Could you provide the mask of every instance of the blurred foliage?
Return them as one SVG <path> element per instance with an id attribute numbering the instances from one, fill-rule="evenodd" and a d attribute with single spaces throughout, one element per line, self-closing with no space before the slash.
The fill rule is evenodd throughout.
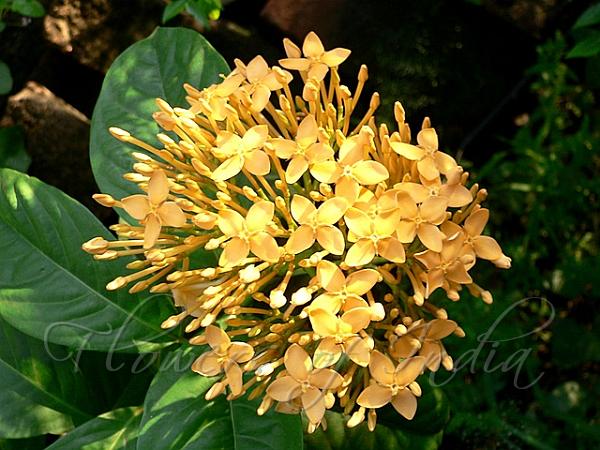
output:
<path id="1" fill-rule="evenodd" d="M 25 17 L 31 17 L 35 18 L 44 16 L 45 12 L 43 5 L 38 0 L 0 0 L 0 33 L 6 28 L 7 24 L 3 19 L 6 13 L 12 12 Z M 13 81 L 9 67 L 4 62 L 0 60 L 0 95 L 4 95 L 10 92 L 13 86 Z"/>
<path id="2" fill-rule="evenodd" d="M 162 18 L 162 22 L 165 23 L 182 13 L 188 13 L 204 27 L 207 27 L 211 21 L 218 20 L 222 9 L 222 5 L 221 0 L 174 0 L 167 4 L 164 10 Z"/>
<path id="3" fill-rule="evenodd" d="M 441 448 L 496 448 L 579 449 L 600 448 L 600 413 L 596 399 L 600 398 L 600 344 L 599 327 L 600 259 L 598 255 L 600 224 L 600 157 L 599 112 L 593 89 L 599 85 L 599 70 L 589 70 L 600 49 L 580 55 L 584 60 L 567 60 L 583 42 L 578 30 L 600 24 L 600 8 L 597 4 L 583 14 L 570 33 L 576 43 L 572 47 L 560 32 L 539 47 L 537 63 L 528 71 L 536 101 L 531 112 L 518 118 L 520 127 L 513 138 L 506 141 L 506 149 L 493 155 L 485 166 L 474 172 L 475 179 L 490 189 L 489 204 L 493 206 L 494 233 L 513 260 L 513 268 L 499 279 L 489 271 L 485 285 L 492 285 L 496 303 L 488 306 L 466 298 L 453 307 L 453 318 L 466 327 L 467 338 L 450 343 L 449 350 L 455 357 L 456 372 L 439 376 L 434 381 L 443 385 L 452 407 L 451 419 Z"/>

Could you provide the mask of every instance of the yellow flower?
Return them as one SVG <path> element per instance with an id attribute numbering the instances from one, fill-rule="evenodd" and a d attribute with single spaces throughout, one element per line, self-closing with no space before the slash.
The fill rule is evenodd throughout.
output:
<path id="1" fill-rule="evenodd" d="M 409 420 L 414 417 L 417 407 L 417 401 L 415 396 L 407 386 L 413 382 L 422 373 L 426 359 L 422 357 L 415 357 L 404 360 L 395 367 L 390 359 L 376 350 L 372 352 L 369 367 L 370 372 L 376 383 L 366 387 L 358 397 L 357 402 L 360 406 L 367 408 L 379 408 L 391 403 L 398 413 Z"/>
<path id="2" fill-rule="evenodd" d="M 169 186 L 167 177 L 162 170 L 157 170 L 153 172 L 148 183 L 148 191 L 147 195 L 142 195 L 138 194 L 127 197 L 121 200 L 124 210 L 135 219 L 140 221 L 144 226 L 144 248 L 151 248 L 155 243 L 158 238 L 162 226 L 177 227 L 181 227 L 185 225 L 186 221 L 185 215 L 179 206 L 173 201 L 167 201 L 169 193 Z"/>
<path id="3" fill-rule="evenodd" d="M 244 86 L 244 90 L 251 96 L 252 105 L 251 106 L 252 110 L 256 112 L 261 112 L 269 102 L 271 92 L 282 88 L 283 86 L 278 80 L 276 75 L 266 62 L 262 56 L 257 56 L 245 66 L 238 60 L 235 61 L 238 70 L 245 75 L 249 85 Z"/>
<path id="4" fill-rule="evenodd" d="M 267 389 L 267 394 L 274 399 L 281 402 L 288 402 L 297 398 L 301 398 L 301 403 L 309 421 L 313 424 L 319 424 L 323 418 L 326 408 L 326 399 L 324 391 L 337 389 L 343 383 L 343 378 L 334 370 L 325 368 L 315 369 L 309 355 L 303 348 L 296 344 L 292 344 L 285 353 L 284 362 L 287 374 L 273 381 Z"/>
<path id="5" fill-rule="evenodd" d="M 422 179 L 423 185 L 418 185 L 430 191 L 428 196 L 434 197 L 438 196 L 446 199 L 449 207 L 462 207 L 472 202 L 473 198 L 469 190 L 460 183 L 463 171 L 461 167 L 457 166 L 446 174 L 446 182 L 442 183 L 440 176 L 432 180 Z M 416 200 L 415 196 L 411 195 Z"/>
<path id="6" fill-rule="evenodd" d="M 322 338 L 330 337 L 335 338 L 336 342 L 341 343 L 355 336 L 360 331 L 366 328 L 370 323 L 372 319 L 372 310 L 366 305 L 352 308 L 343 313 L 341 318 L 325 309 L 310 309 L 309 314 L 310 323 L 314 332 Z"/>
<path id="7" fill-rule="evenodd" d="M 266 201 L 259 201 L 250 208 L 245 218 L 237 212 L 232 210 L 219 211 L 219 217 L 216 224 L 228 240 L 225 245 L 219 261 L 220 266 L 235 266 L 240 264 L 248 255 L 250 251 L 262 260 L 274 262 L 280 258 L 280 251 L 276 241 L 266 230 L 268 224 L 272 221 L 274 214 L 274 204 Z"/>
<path id="8" fill-rule="evenodd" d="M 438 139 L 437 134 L 433 128 L 425 128 L 418 133 L 417 138 L 418 146 L 400 142 L 399 137 L 392 137 L 390 144 L 393 150 L 407 159 L 417 162 L 417 168 L 421 176 L 428 180 L 432 180 L 438 177 L 440 173 L 446 174 L 457 166 L 456 161 L 450 156 L 438 150 Z"/>
<path id="9" fill-rule="evenodd" d="M 426 199 L 419 207 L 410 196 L 404 193 L 399 193 L 396 198 L 398 203 L 398 207 L 401 212 L 401 219 L 398 226 L 397 235 L 400 242 L 411 243 L 417 235 L 423 244 L 429 249 L 438 252 L 442 250 L 442 242 L 445 236 L 437 227 L 446 219 L 446 214 L 447 200 L 440 197 L 431 197 Z"/>
<path id="10" fill-rule="evenodd" d="M 425 358 L 427 368 L 434 372 L 438 370 L 441 362 L 447 355 L 441 340 L 452 334 L 457 328 L 457 323 L 451 320 L 443 319 L 435 319 L 426 323 L 421 320 L 413 322 L 408 329 L 407 333 L 396 340 L 392 347 L 392 353 L 395 358 L 407 358 L 414 355 L 416 351 Z M 414 344 L 418 344 L 417 348 Z"/>
<path id="11" fill-rule="evenodd" d="M 388 260 L 397 263 L 401 263 L 405 262 L 405 253 L 403 245 L 394 235 L 397 231 L 400 220 L 400 215 L 398 210 L 379 214 L 373 219 L 363 211 L 357 208 L 350 208 L 346 213 L 344 217 L 345 222 L 352 233 L 350 240 L 355 242 L 346 255 L 345 262 L 351 267 L 364 265 L 370 263 L 376 255 L 382 256 Z"/>
<path id="12" fill-rule="evenodd" d="M 424 264 L 427 269 L 426 278 L 427 287 L 425 297 L 427 298 L 436 289 L 443 286 L 446 281 L 450 281 L 459 284 L 467 284 L 473 282 L 470 276 L 467 272 L 467 265 L 474 259 L 466 255 L 466 259 L 463 250 L 464 238 L 461 234 L 455 237 L 444 241 L 439 253 L 429 250 L 415 254 L 415 258 L 419 261 Z"/>
<path id="13" fill-rule="evenodd" d="M 325 77 L 329 69 L 338 66 L 346 60 L 350 54 L 350 50 L 341 48 L 325 51 L 322 42 L 314 32 L 310 32 L 305 38 L 302 49 L 305 58 L 301 57 L 300 49 L 290 41 L 288 39 L 284 40 L 285 47 L 288 58 L 279 60 L 282 67 L 303 72 L 307 72 L 308 78 L 320 81 Z"/>
<path id="14" fill-rule="evenodd" d="M 207 341 L 212 350 L 203 354 L 196 359 L 192 366 L 192 370 L 204 376 L 216 376 L 224 371 L 226 376 L 226 382 L 230 387 L 233 395 L 238 397 L 242 392 L 243 377 L 243 372 L 239 365 L 250 361 L 254 355 L 254 349 L 249 344 L 241 342 L 232 342 L 227 334 L 217 326 L 209 325 L 205 332 Z"/>
<path id="15" fill-rule="evenodd" d="M 292 217 L 301 225 L 291 235 L 286 245 L 286 249 L 293 254 L 297 254 L 309 248 L 314 244 L 315 240 L 326 250 L 335 255 L 341 255 L 345 247 L 345 241 L 342 232 L 334 225 L 339 221 L 346 211 L 348 204 L 344 198 L 332 198 L 326 201 L 317 209 L 311 201 L 299 195 L 295 195 L 292 199 L 291 206 L 291 211 Z"/>
<path id="16" fill-rule="evenodd" d="M 334 154 L 333 150 L 328 144 L 318 143 L 318 127 L 314 116 L 308 114 L 299 125 L 295 140 L 291 140 L 280 138 L 272 139 L 270 143 L 274 149 L 277 157 L 290 160 L 286 169 L 286 182 L 290 184 L 296 183 L 304 173 L 316 163 L 322 162 L 331 159 Z"/>
<path id="17" fill-rule="evenodd" d="M 229 76 L 224 79 L 221 83 L 209 86 L 201 91 L 198 91 L 190 85 L 183 85 L 189 95 L 188 100 L 191 106 L 190 111 L 195 113 L 203 112 L 207 114 L 213 119 L 219 121 L 225 120 L 227 113 L 228 98 L 238 89 L 244 78 L 243 75 L 234 70 Z"/>
<path id="18" fill-rule="evenodd" d="M 269 173 L 270 169 L 270 162 L 268 156 L 262 149 L 268 137 L 268 128 L 264 125 L 257 125 L 247 130 L 242 137 L 228 131 L 224 131 L 219 133 L 216 140 L 216 148 L 213 149 L 213 153 L 220 159 L 225 159 L 214 171 L 212 177 L 214 181 L 224 181 L 236 176 L 243 168 L 255 175 L 265 175 Z"/>

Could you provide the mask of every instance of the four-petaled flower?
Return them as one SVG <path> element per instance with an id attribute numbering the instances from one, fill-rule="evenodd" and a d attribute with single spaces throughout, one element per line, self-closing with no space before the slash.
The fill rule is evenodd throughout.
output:
<path id="1" fill-rule="evenodd" d="M 262 56 L 257 56 L 245 66 L 238 60 L 234 61 L 239 71 L 245 74 L 248 84 L 244 86 L 244 90 L 251 96 L 251 109 L 256 112 L 261 112 L 265 107 L 269 101 L 271 92 L 282 88 L 283 86 L 272 69 L 268 65 Z"/>
<path id="2" fill-rule="evenodd" d="M 303 72 L 307 72 L 309 79 L 313 79 L 318 82 L 323 80 L 330 68 L 337 67 L 347 59 L 351 52 L 347 49 L 337 48 L 327 51 L 326 52 L 320 39 L 314 32 L 310 32 L 305 38 L 301 52 L 299 48 L 288 39 L 284 39 L 284 45 L 288 58 L 278 60 L 282 67 L 292 70 L 297 70 Z M 304 58 L 301 57 L 303 52 Z"/>
<path id="3" fill-rule="evenodd" d="M 296 183 L 304 173 L 316 163 L 322 162 L 331 159 L 334 153 L 332 148 L 327 144 L 318 142 L 319 129 L 313 115 L 307 115 L 299 125 L 296 136 L 294 141 L 281 138 L 271 139 L 270 144 L 274 149 L 277 157 L 285 159 L 290 159 L 285 174 L 286 182 L 290 184 Z"/>
<path id="4" fill-rule="evenodd" d="M 286 245 L 286 250 L 293 254 L 297 254 L 309 248 L 314 244 L 315 240 L 326 250 L 332 254 L 339 255 L 343 253 L 345 246 L 345 241 L 342 232 L 334 225 L 340 220 L 346 211 L 348 204 L 344 198 L 332 198 L 326 201 L 317 209 L 311 201 L 299 195 L 295 195 L 292 199 L 291 206 L 291 211 L 292 217 L 301 225 L 291 235 Z"/>
<path id="5" fill-rule="evenodd" d="M 407 193 L 399 192 L 396 198 L 401 217 L 397 230 L 398 239 L 402 242 L 407 243 L 412 242 L 417 235 L 425 247 L 436 252 L 440 252 L 442 248 L 442 243 L 445 236 L 437 227 L 446 219 L 446 214 L 447 200 L 441 197 L 431 197 L 427 199 L 418 207 L 414 200 Z"/>
<path id="6" fill-rule="evenodd" d="M 206 329 L 205 333 L 207 341 L 212 350 L 201 355 L 195 360 L 192 366 L 192 370 L 204 376 L 216 376 L 224 371 L 226 376 L 225 380 L 230 387 L 233 395 L 236 396 L 242 394 L 243 378 L 243 372 L 239 365 L 248 362 L 254 355 L 254 350 L 252 346 L 246 343 L 240 342 L 232 342 L 227 334 L 220 328 L 210 324 Z"/>
<path id="7" fill-rule="evenodd" d="M 268 174 L 270 170 L 270 164 L 269 157 L 262 149 L 268 137 L 268 129 L 266 125 L 257 125 L 247 130 L 243 137 L 228 131 L 224 131 L 219 133 L 216 140 L 216 146 L 212 150 L 216 157 L 224 160 L 213 172 L 212 177 L 214 181 L 224 181 L 236 176 L 243 168 L 252 174 L 262 176 Z"/>
<path id="8" fill-rule="evenodd" d="M 343 383 L 343 378 L 334 370 L 325 368 L 315 369 L 311 358 L 303 348 L 296 344 L 292 344 L 285 353 L 284 362 L 287 374 L 273 381 L 267 389 L 267 394 L 272 398 L 280 402 L 287 402 L 300 398 L 304 410 L 309 421 L 316 425 L 320 423 L 327 408 L 326 401 L 326 391 L 336 389 Z"/>
<path id="9" fill-rule="evenodd" d="M 151 248 L 155 243 L 159 236 L 160 232 L 162 226 L 175 227 L 181 227 L 185 225 L 186 221 L 185 214 L 175 202 L 167 200 L 169 193 L 169 185 L 167 175 L 161 170 L 156 170 L 152 174 L 148 183 L 147 195 L 138 194 L 132 195 L 122 199 L 122 203 L 123 207 L 127 213 L 144 225 L 144 248 Z"/>
<path id="10" fill-rule="evenodd" d="M 229 239 L 225 245 L 219 261 L 220 266 L 235 266 L 241 263 L 248 255 L 250 251 L 259 258 L 265 261 L 274 262 L 280 258 L 280 251 L 276 241 L 266 230 L 274 215 L 274 204 L 266 201 L 260 201 L 250 207 L 245 218 L 237 212 L 232 210 L 219 211 L 219 216 L 217 224 L 224 236 Z"/>
<path id="11" fill-rule="evenodd" d="M 420 131 L 417 136 L 418 147 L 401 141 L 400 137 L 396 134 L 390 138 L 390 145 L 395 152 L 410 160 L 417 161 L 417 169 L 420 175 L 428 180 L 432 180 L 438 177 L 440 173 L 446 174 L 457 166 L 456 161 L 450 156 L 442 152 L 438 151 L 438 139 L 437 134 L 433 128 L 425 128 Z"/>
<path id="12" fill-rule="evenodd" d="M 417 401 L 415 396 L 407 386 L 413 382 L 422 373 L 425 363 L 425 358 L 419 356 L 407 359 L 401 362 L 395 367 L 390 359 L 375 349 L 370 356 L 369 371 L 376 382 L 365 388 L 359 396 L 357 402 L 361 407 L 376 409 L 391 403 L 398 413 L 410 420 L 414 417 L 417 407 Z"/>

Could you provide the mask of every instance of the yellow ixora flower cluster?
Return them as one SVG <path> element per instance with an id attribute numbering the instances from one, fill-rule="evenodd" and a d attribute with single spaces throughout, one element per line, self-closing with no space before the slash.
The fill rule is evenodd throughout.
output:
<path id="1" fill-rule="evenodd" d="M 262 396 L 259 415 L 274 405 L 279 412 L 306 413 L 310 431 L 325 425 L 324 413 L 338 402 L 351 427 L 366 419 L 371 430 L 376 426 L 376 409 L 390 404 L 408 420 L 414 416 L 421 391 L 416 378 L 426 370 L 451 369 L 453 364 L 441 341 L 449 335 L 465 336 L 463 331 L 429 296 L 441 288 L 449 299 L 458 300 L 462 287 L 489 303 L 492 295 L 475 283 L 468 272 L 480 258 L 507 269 L 511 262 L 493 238 L 482 235 L 489 212 L 480 206 L 487 193 L 476 185 L 466 188 L 468 176 L 452 157 L 438 150 L 438 136 L 426 117 L 413 145 L 401 103 L 394 104 L 395 130 L 376 122 L 374 115 L 380 101 L 377 93 L 372 95 L 367 113 L 359 118 L 354 113 L 369 73 L 362 65 L 354 92 L 341 82 L 338 69 L 351 52 L 340 48 L 326 51 L 316 34 L 309 33 L 301 48 L 284 39 L 287 57 L 271 68 L 260 55 L 246 64 L 236 60 L 236 69 L 219 83 L 201 90 L 185 84 L 189 108 L 172 107 L 159 98 L 154 119 L 165 132 L 157 136 L 163 148 L 156 148 L 115 127 L 109 130 L 116 138 L 145 150 L 134 154 L 133 172 L 124 175 L 147 193 L 118 200 L 102 193 L 94 196 L 103 206 L 122 208 L 139 223 L 113 225 L 119 240 L 92 239 L 82 247 L 100 261 L 127 255 L 139 256 L 128 268 L 134 271 L 108 283 L 109 290 L 132 284 L 130 291 L 170 292 L 181 312 L 162 323 L 166 329 L 185 322 L 185 332 L 204 331 L 190 338 L 191 344 L 211 346 L 191 367 L 203 376 L 221 376 L 206 395 L 209 399 L 226 392 L 231 399 L 249 392 L 250 399 Z M 197 266 L 203 249 L 217 254 L 218 264 Z M 292 72 L 297 72 L 304 85 L 300 96 L 291 94 Z"/>

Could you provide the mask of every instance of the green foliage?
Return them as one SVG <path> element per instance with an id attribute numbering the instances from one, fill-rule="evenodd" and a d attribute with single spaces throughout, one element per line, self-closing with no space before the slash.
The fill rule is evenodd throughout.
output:
<path id="1" fill-rule="evenodd" d="M 159 130 L 151 115 L 158 110 L 154 99 L 161 98 L 173 105 L 185 105 L 184 83 L 188 83 L 197 88 L 203 88 L 219 79 L 219 74 L 229 72 L 226 62 L 202 36 L 192 30 L 173 28 L 158 28 L 151 36 L 132 45 L 116 59 L 107 74 L 93 114 L 91 126 L 90 155 L 93 171 L 101 191 L 119 198 L 132 194 L 134 184 L 124 180 L 121 175 L 131 170 L 133 147 L 120 142 L 108 133 L 108 127 L 117 126 L 130 132 L 145 142 L 158 144 L 156 136 Z"/>
<path id="2" fill-rule="evenodd" d="M 6 94 L 10 92 L 12 88 L 13 82 L 9 67 L 2 61 L 0 59 L 0 95 Z"/>
<path id="3" fill-rule="evenodd" d="M 138 449 L 157 448 L 168 450 L 190 450 L 198 448 L 251 449 L 277 449 L 302 450 L 302 430 L 299 415 L 285 415 L 271 411 L 261 417 L 255 413 L 259 402 L 242 399 L 230 401 L 221 396 L 212 401 L 206 401 L 203 396 L 213 383 L 212 379 L 201 377 L 190 370 L 192 360 L 202 352 L 205 348 L 191 347 L 172 352 L 161 364 L 162 369 L 154 379 L 144 402 L 144 412 L 138 439 Z"/>
<path id="4" fill-rule="evenodd" d="M 147 350 L 172 342 L 175 338 L 164 333 L 160 328 L 161 319 L 170 314 L 169 301 L 144 294 L 130 294 L 121 291 L 107 292 L 105 286 L 107 282 L 124 273 L 126 260 L 98 264 L 80 249 L 82 243 L 96 236 L 112 239 L 111 235 L 89 211 L 62 192 L 26 175 L 7 169 L 0 169 L 0 233 L 4 238 L 0 244 L 0 262 L 4 268 L 0 273 L 0 312 L 6 320 L 25 333 L 50 342 L 86 349 L 109 351 L 131 351 Z"/>
<path id="5" fill-rule="evenodd" d="M 223 7 L 222 6 L 221 0 L 173 0 L 165 7 L 162 18 L 162 22 L 165 23 L 172 19 L 184 11 L 191 15 L 204 26 L 208 26 L 211 20 L 216 20 L 220 17 L 220 13 Z"/>
<path id="6" fill-rule="evenodd" d="M 37 0 L 5 0 L 2 2 L 0 2 L 0 11 L 3 9 L 7 9 L 14 12 L 24 16 L 38 18 L 44 16 L 45 12 L 43 5 Z"/>
<path id="7" fill-rule="evenodd" d="M 26 151 L 23 129 L 15 125 L 15 127 L 0 128 L 0 168 L 9 168 L 23 172 L 26 172 L 31 162 L 31 158 Z"/>
<path id="8" fill-rule="evenodd" d="M 600 23 L 600 2 L 588 8 L 579 18 L 574 25 L 572 31 L 576 39 L 576 45 L 567 53 L 567 58 L 588 58 L 600 54 L 600 29 L 598 26 Z"/>

